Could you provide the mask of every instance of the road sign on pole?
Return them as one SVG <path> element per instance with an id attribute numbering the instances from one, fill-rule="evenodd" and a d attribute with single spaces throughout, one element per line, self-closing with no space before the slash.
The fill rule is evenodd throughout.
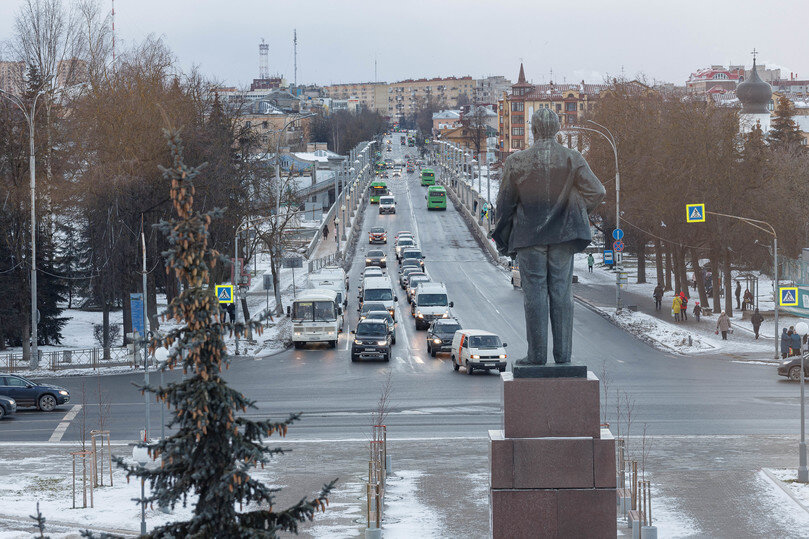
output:
<path id="1" fill-rule="evenodd" d="M 624 243 L 619 240 L 615 240 L 617 241 L 613 242 L 613 250 L 619 253 L 623 251 L 624 249 Z"/>
<path id="2" fill-rule="evenodd" d="M 780 287 L 779 290 L 779 304 L 782 306 L 798 306 L 798 287 Z"/>
<path id="3" fill-rule="evenodd" d="M 216 285 L 215 289 L 217 298 L 219 303 L 234 303 L 233 285 Z"/>
<path id="4" fill-rule="evenodd" d="M 686 204 L 686 215 L 688 223 L 701 222 L 705 222 L 705 204 L 701 203 L 702 204 Z"/>
<path id="5" fill-rule="evenodd" d="M 606 264 L 614 264 L 613 250 L 605 250 L 603 254 L 603 263 Z"/>
<path id="6" fill-rule="evenodd" d="M 612 235 L 613 239 L 616 240 L 622 240 L 624 236 L 624 232 L 621 228 L 617 228 L 613 230 Z"/>
<path id="7" fill-rule="evenodd" d="M 143 293 L 130 293 L 130 299 L 131 311 L 132 329 L 139 334 L 139 338 L 143 339 L 145 335 L 143 308 Z"/>

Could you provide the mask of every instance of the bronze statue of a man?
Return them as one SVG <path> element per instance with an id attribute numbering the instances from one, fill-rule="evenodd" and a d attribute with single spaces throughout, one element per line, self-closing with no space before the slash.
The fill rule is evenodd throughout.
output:
<path id="1" fill-rule="evenodd" d="M 553 339 L 553 357 L 556 364 L 570 363 L 572 348 L 573 303 L 571 286 L 574 253 L 583 251 L 592 240 L 588 215 L 594 210 L 605 196 L 605 189 L 578 151 L 566 148 L 555 140 L 560 127 L 559 117 L 551 110 L 543 108 L 533 114 L 531 124 L 535 142 L 530 148 L 514 153 L 506 159 L 496 207 L 498 220 L 492 236 L 500 253 L 515 258 L 519 266 L 524 297 L 528 352 L 526 358 L 516 361 L 515 366 L 545 365 L 547 361 L 548 317 L 550 322 Z"/>

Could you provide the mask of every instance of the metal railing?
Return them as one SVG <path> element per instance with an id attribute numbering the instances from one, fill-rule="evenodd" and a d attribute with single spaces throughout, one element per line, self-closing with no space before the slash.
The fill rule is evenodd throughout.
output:
<path id="1" fill-rule="evenodd" d="M 110 366 L 135 366 L 131 353 L 125 346 L 105 349 L 101 348 L 71 349 L 44 352 L 40 351 L 40 365 L 45 364 L 49 370 L 55 371 L 68 369 L 87 368 L 93 369 Z M 28 361 L 23 359 L 23 353 L 0 354 L 0 369 L 11 372 L 29 369 L 30 365 Z"/>

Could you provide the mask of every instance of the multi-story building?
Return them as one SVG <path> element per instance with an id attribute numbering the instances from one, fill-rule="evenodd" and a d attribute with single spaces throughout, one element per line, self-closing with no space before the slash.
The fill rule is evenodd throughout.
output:
<path id="1" fill-rule="evenodd" d="M 386 109 L 387 103 L 387 83 L 383 82 L 369 82 L 365 83 L 341 84 L 330 85 L 324 88 L 327 96 L 334 100 L 347 100 L 354 99 L 358 100 L 360 106 L 371 110 L 380 111 Z"/>
<path id="2" fill-rule="evenodd" d="M 713 65 L 708 68 L 701 69 L 691 74 L 686 82 L 686 90 L 688 94 L 702 96 L 720 94 L 735 90 L 736 86 L 746 79 L 746 68 L 742 65 L 731 65 L 727 67 L 720 65 Z M 765 65 L 756 65 L 756 71 L 761 79 L 766 82 L 774 82 L 780 79 L 780 68 L 767 69 Z"/>
<path id="3" fill-rule="evenodd" d="M 463 95 L 469 103 L 474 97 L 476 82 L 469 76 L 410 80 L 409 79 L 388 84 L 388 101 L 386 110 L 376 109 L 381 113 L 392 118 L 400 119 L 406 115 L 412 114 L 419 109 L 423 102 L 431 100 L 442 106 L 457 106 L 459 98 Z"/>
<path id="4" fill-rule="evenodd" d="M 25 85 L 24 80 L 24 72 L 25 66 L 24 62 L 6 61 L 0 61 L 0 90 L 16 95 L 22 93 Z"/>
<path id="5" fill-rule="evenodd" d="M 530 120 L 534 111 L 543 108 L 551 109 L 559 116 L 562 127 L 577 124 L 580 117 L 593 110 L 599 94 L 608 87 L 603 84 L 588 84 L 583 81 L 577 84 L 556 84 L 552 83 L 536 85 L 526 82 L 523 65 L 521 64 L 517 83 L 513 84 L 510 93 L 504 93 L 498 103 L 498 133 L 499 159 L 504 159 L 509 153 L 526 148 L 533 142 L 530 126 Z"/>
<path id="6" fill-rule="evenodd" d="M 0 61 L 0 89 L 9 93 L 16 94 L 20 94 L 25 90 L 26 84 L 25 62 L 9 61 Z M 61 88 L 74 85 L 87 80 L 88 74 L 88 65 L 86 61 L 75 58 L 58 61 L 56 75 L 56 86 Z"/>
<path id="7" fill-rule="evenodd" d="M 432 115 L 433 125 L 433 135 L 437 135 L 441 133 L 461 126 L 461 110 L 447 110 L 443 110 Z"/>
<path id="8" fill-rule="evenodd" d="M 512 86 L 512 82 L 503 76 L 489 76 L 475 80 L 476 86 L 475 85 L 476 101 L 479 103 L 492 104 L 497 102 L 501 97 L 504 92 L 508 92 Z"/>

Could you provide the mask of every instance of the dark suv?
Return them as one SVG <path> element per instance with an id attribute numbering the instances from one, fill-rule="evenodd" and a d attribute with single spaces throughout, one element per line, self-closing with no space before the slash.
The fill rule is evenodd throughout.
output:
<path id="1" fill-rule="evenodd" d="M 56 406 L 68 403 L 70 399 L 69 392 L 64 388 L 57 386 L 37 383 L 17 375 L 0 373 L 0 394 L 14 399 L 19 407 L 34 407 L 47 412 L 54 410 Z"/>
<path id="2" fill-rule="evenodd" d="M 7 417 L 15 413 L 17 408 L 16 403 L 12 398 L 4 396 L 0 396 L 0 419 Z"/>
<path id="3" fill-rule="evenodd" d="M 439 319 L 431 323 L 428 329 L 427 338 L 427 352 L 434 358 L 438 352 L 448 352 L 451 350 L 453 339 L 455 332 L 462 328 L 458 321 L 451 318 Z"/>
<path id="4" fill-rule="evenodd" d="M 352 330 L 353 340 L 351 350 L 351 361 L 355 362 L 362 359 L 381 359 L 385 361 L 390 361 L 391 343 L 391 337 L 386 323 L 382 321 L 362 321 L 357 324 L 356 330 Z"/>

